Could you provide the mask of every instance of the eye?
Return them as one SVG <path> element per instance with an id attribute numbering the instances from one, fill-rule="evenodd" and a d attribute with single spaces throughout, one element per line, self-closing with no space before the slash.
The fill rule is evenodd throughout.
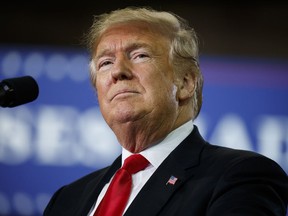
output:
<path id="1" fill-rule="evenodd" d="M 100 61 L 98 65 L 98 69 L 99 71 L 102 70 L 106 70 L 110 68 L 113 63 L 111 60 L 104 60 Z"/>
<path id="2" fill-rule="evenodd" d="M 98 66 L 101 67 L 106 66 L 110 64 L 112 64 L 112 62 L 110 61 L 103 61 L 105 62 L 100 62 L 102 63 Z"/>
<path id="3" fill-rule="evenodd" d="M 134 53 L 132 57 L 132 60 L 137 63 L 143 62 L 151 58 L 150 57 L 147 53 L 140 52 L 142 53 Z"/>
<path id="4" fill-rule="evenodd" d="M 139 54 L 134 58 L 143 58 L 148 57 L 148 55 L 143 53 Z"/>

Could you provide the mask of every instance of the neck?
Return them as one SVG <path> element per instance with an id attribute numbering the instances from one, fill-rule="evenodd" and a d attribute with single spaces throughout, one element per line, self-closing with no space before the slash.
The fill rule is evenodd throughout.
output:
<path id="1" fill-rule="evenodd" d="M 113 130 L 118 140 L 122 147 L 129 151 L 133 153 L 138 153 L 158 143 L 162 140 L 172 131 L 183 124 L 192 119 L 186 119 L 182 121 L 169 122 L 171 123 L 163 122 L 157 122 L 157 125 L 152 125 L 150 121 L 149 124 L 143 124 L 143 122 L 139 123 L 135 122 L 129 122 L 113 127 Z"/>
<path id="2" fill-rule="evenodd" d="M 121 124 L 122 125 L 114 128 L 113 129 L 114 133 L 115 133 L 119 143 L 123 146 L 122 147 L 133 153 L 138 153 L 158 142 L 163 136 L 157 131 L 163 131 L 163 129 L 159 128 L 158 129 L 154 127 L 146 127 L 140 126 L 134 123 L 128 122 L 129 123 Z"/>

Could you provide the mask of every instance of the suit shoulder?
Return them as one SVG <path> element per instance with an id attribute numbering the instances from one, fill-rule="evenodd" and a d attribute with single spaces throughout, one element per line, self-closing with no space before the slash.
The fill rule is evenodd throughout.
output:
<path id="1" fill-rule="evenodd" d="M 216 157 L 220 157 L 221 155 L 221 158 L 229 160 L 230 159 L 240 159 L 257 158 L 261 158 L 265 160 L 271 160 L 271 159 L 257 152 L 249 150 L 240 149 L 236 149 L 213 144 L 206 142 L 206 144 L 203 150 L 203 153 L 206 154 L 212 154 Z"/>
<path id="2" fill-rule="evenodd" d="M 236 149 L 211 144 L 207 143 L 204 148 L 202 154 L 202 159 L 205 158 L 211 162 L 213 159 L 213 163 L 220 164 L 225 168 L 230 169 L 228 168 L 234 169 L 238 168 L 243 169 L 252 170 L 250 169 L 269 170 L 278 171 L 283 174 L 286 175 L 285 171 L 282 168 L 277 162 L 270 158 L 266 156 L 256 152 L 248 150 Z"/>

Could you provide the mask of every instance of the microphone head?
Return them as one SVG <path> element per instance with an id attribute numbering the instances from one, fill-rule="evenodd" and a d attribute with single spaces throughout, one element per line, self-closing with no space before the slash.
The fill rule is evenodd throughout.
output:
<path id="1" fill-rule="evenodd" d="M 37 83 L 33 77 L 29 76 L 22 76 L 24 77 L 13 78 L 2 80 L 0 83 L 0 106 L 5 107 L 13 107 L 17 106 L 34 101 L 38 96 L 39 94 L 39 88 Z"/>

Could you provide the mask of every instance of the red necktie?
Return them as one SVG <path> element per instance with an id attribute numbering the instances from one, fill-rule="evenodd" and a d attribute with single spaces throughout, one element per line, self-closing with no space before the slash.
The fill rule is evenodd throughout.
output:
<path id="1" fill-rule="evenodd" d="M 132 184 L 132 174 L 144 169 L 148 166 L 149 162 L 142 155 L 138 154 L 134 154 L 129 157 L 124 161 L 124 165 L 116 172 L 114 177 L 111 182 L 106 193 L 101 202 L 95 211 L 94 216 L 120 216 L 122 215 L 130 195 Z"/>

